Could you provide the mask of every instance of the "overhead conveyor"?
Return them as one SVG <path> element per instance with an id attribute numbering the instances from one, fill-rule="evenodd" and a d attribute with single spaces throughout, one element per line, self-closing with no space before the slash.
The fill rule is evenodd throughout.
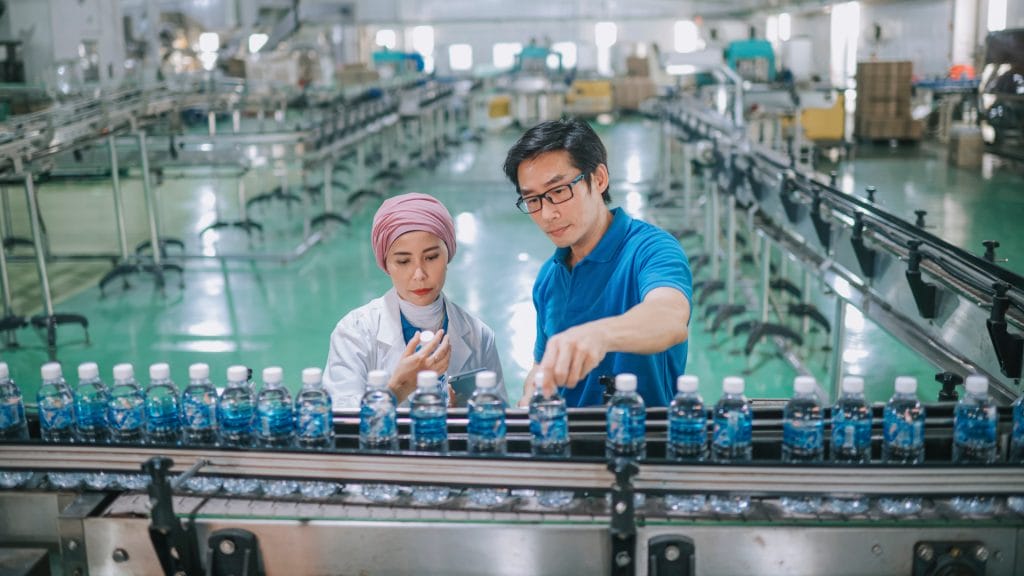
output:
<path id="1" fill-rule="evenodd" d="M 834 175 L 826 176 L 799 165 L 792 156 L 750 141 L 731 119 L 715 113 L 696 100 L 682 96 L 661 105 L 665 149 L 679 153 L 687 170 L 680 174 L 675 163 L 662 162 L 673 170 L 661 179 L 663 198 L 681 198 L 684 207 L 682 228 L 704 231 L 704 252 L 692 259 L 698 264 L 710 263 L 711 274 L 694 292 L 724 290 L 735 284 L 731 277 L 723 279 L 718 266 L 723 259 L 727 262 L 726 276 L 736 273 L 737 263 L 735 216 L 740 209 L 748 216 L 750 238 L 762 244 L 761 254 L 753 254 L 764 266 L 761 318 L 746 325 L 752 338 L 756 327 L 784 340 L 782 348 L 797 347 L 802 334 L 785 327 L 769 329 L 764 315 L 771 293 L 786 292 L 791 303 L 777 316 L 801 316 L 804 332 L 810 322 L 833 331 L 832 390 L 838 392 L 846 303 L 850 304 L 942 370 L 961 376 L 972 373 L 986 374 L 993 383 L 992 394 L 1002 403 L 1020 396 L 1024 345 L 1024 279 L 995 262 L 995 242 L 985 243 L 987 256 L 974 255 L 941 239 L 939 230 L 928 227 L 920 210 L 911 221 L 887 211 L 874 201 L 877 190 L 870 186 L 862 197 L 839 190 Z M 794 293 L 800 287 L 769 277 L 770 245 L 784 253 L 783 261 L 792 260 L 838 296 L 835 313 L 830 318 Z M 717 304 L 718 320 L 739 318 L 730 289 L 726 303 Z M 706 173 L 704 194 L 699 194 L 690 171 L 694 165 Z M 694 197 L 700 195 L 705 223 L 700 222 Z M 682 193 L 670 184 L 686 180 Z"/>
<path id="2" fill-rule="evenodd" d="M 453 97 L 453 87 L 426 80 L 396 79 L 369 89 L 273 94 L 244 85 L 207 83 L 173 88 L 166 85 L 127 90 L 64 104 L 46 111 L 12 118 L 0 126 L 0 177 L 25 186 L 32 236 L 30 241 L 40 279 L 44 312 L 32 322 L 47 330 L 47 343 L 52 355 L 56 347 L 56 325 L 73 322 L 87 327 L 85 316 L 59 313 L 53 307 L 46 262 L 57 260 L 111 260 L 115 265 L 99 283 L 102 290 L 118 279 L 140 273 L 152 276 L 158 289 L 164 290 L 167 272 L 183 277 L 182 259 L 199 258 L 287 261 L 300 257 L 325 237 L 324 223 L 347 224 L 351 207 L 364 194 L 379 196 L 401 174 L 396 170 L 412 152 L 401 136 L 403 125 L 416 126 L 431 161 L 442 151 L 457 119 L 446 111 Z M 229 167 L 237 173 L 237 214 L 232 218 L 221 217 L 200 231 L 200 236 L 212 230 L 238 229 L 249 235 L 263 230 L 263 224 L 250 211 L 256 204 L 282 200 L 299 206 L 302 239 L 291 249 L 283 252 L 211 250 L 189 251 L 184 240 L 172 237 L 162 222 L 161 180 L 172 170 L 188 171 L 203 166 Z M 112 218 L 117 240 L 117 252 L 63 254 L 51 252 L 38 208 L 38 185 L 53 174 L 74 175 L 68 167 L 110 179 L 114 203 Z M 147 238 L 131 251 L 126 232 L 123 175 L 126 168 L 139 168 L 146 213 Z M 263 169 L 276 173 L 281 183 L 266 190 L 247 190 L 244 175 L 255 167 L 253 157 L 263 157 Z M 206 129 L 198 132 L 181 127 L 182 110 L 205 110 Z M 24 324 L 8 305 L 4 328 L 8 333 Z M 302 185 L 298 190 L 289 184 L 289 173 L 297 168 Z M 286 108 L 301 97 L 303 110 L 289 115 Z M 348 169 L 349 176 L 341 186 L 335 177 L 336 169 Z M 218 117 L 230 118 L 230 130 L 218 130 Z M 4 222 L 12 219 L 4 189 Z M 324 180 L 317 185 L 307 175 L 323 174 Z M 334 190 L 345 192 L 346 200 L 339 205 Z M 5 254 L 6 262 L 26 257 Z M 17 239 L 5 237 L 5 244 L 18 245 Z M 257 121 L 243 123 L 243 116 Z"/>

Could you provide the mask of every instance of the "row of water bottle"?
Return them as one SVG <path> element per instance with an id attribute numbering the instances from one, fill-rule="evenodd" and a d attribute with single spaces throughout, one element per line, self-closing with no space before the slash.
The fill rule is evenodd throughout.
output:
<path id="1" fill-rule="evenodd" d="M 499 455 L 506 452 L 506 403 L 498 393 L 496 373 L 484 370 L 476 375 L 474 392 L 468 402 L 467 451 L 472 454 Z M 410 398 L 410 450 L 422 452 L 445 453 L 448 448 L 446 385 L 435 371 L 422 371 L 417 376 L 417 388 Z M 366 450 L 394 450 L 398 448 L 398 436 L 396 422 L 396 398 L 387 386 L 388 376 L 384 371 L 371 371 L 368 376 L 367 388 L 360 405 L 360 448 Z M 532 450 L 535 455 L 562 457 L 569 456 L 569 445 L 566 403 L 557 392 L 546 392 L 538 384 L 536 393 L 531 399 L 529 411 Z M 496 506 L 508 501 L 509 490 L 504 488 L 473 488 L 466 493 L 471 501 L 480 506 Z M 414 488 L 411 496 L 416 503 L 437 505 L 451 497 L 450 487 L 425 485 Z M 372 501 L 385 502 L 394 500 L 399 494 L 399 486 L 387 484 L 368 484 L 363 487 L 363 495 Z M 570 503 L 574 493 L 565 491 L 541 491 L 537 496 L 541 505 L 558 507 Z M 540 373 L 535 377 L 542 383 L 544 374 Z"/>
<path id="2" fill-rule="evenodd" d="M 981 376 L 969 376 L 965 383 L 966 393 L 954 410 L 953 463 L 995 463 L 998 457 L 996 441 L 997 409 L 988 396 L 988 380 Z M 901 376 L 895 380 L 895 392 L 883 410 L 882 462 L 912 466 L 924 462 L 925 409 L 917 397 L 917 380 Z M 813 377 L 801 376 L 794 380 L 794 394 L 784 408 L 782 460 L 787 463 L 822 462 L 825 454 L 824 412 Z M 842 379 L 842 393 L 832 408 L 830 460 L 837 463 L 860 464 L 871 462 L 872 411 L 864 396 L 864 380 L 854 376 Z M 749 462 L 752 457 L 752 413 L 749 402 L 744 396 L 744 380 L 731 376 L 723 381 L 723 395 L 712 411 L 711 461 L 722 462 Z M 708 416 L 694 376 L 681 376 L 677 383 L 678 393 L 668 411 L 669 427 L 667 457 L 688 462 L 708 460 L 707 424 Z M 627 378 L 624 386 L 618 385 L 608 415 L 609 452 L 625 455 L 643 453 L 643 412 L 634 408 L 643 403 L 635 394 L 635 379 Z M 864 513 L 870 504 L 865 497 L 831 498 L 826 502 L 816 497 L 793 495 L 781 498 L 781 504 L 792 513 L 814 513 L 827 509 L 841 514 Z M 1024 464 L 1024 397 L 1014 403 L 1010 461 Z M 986 514 L 994 511 L 994 498 L 967 495 L 949 500 L 953 510 L 968 514 Z M 921 497 L 889 497 L 878 500 L 881 511 L 893 515 L 915 514 L 922 509 Z M 750 506 L 747 496 L 711 496 L 710 507 L 720 513 L 742 513 Z M 669 507 L 680 511 L 695 511 L 703 508 L 707 499 L 702 495 L 668 496 Z M 632 428 L 613 422 L 621 419 L 619 405 L 634 406 Z M 1019 512 L 1024 511 L 1021 497 L 1010 497 L 1008 506 Z M 622 436 L 629 429 L 629 443 Z"/>
<path id="3" fill-rule="evenodd" d="M 283 371 L 279 366 L 263 369 L 263 386 L 257 393 L 249 380 L 249 369 L 243 366 L 233 366 L 227 369 L 227 385 L 220 395 L 211 380 L 208 365 L 199 363 L 189 366 L 189 383 L 181 392 L 172 380 L 168 363 L 159 363 L 149 366 L 149 384 L 144 388 L 137 382 L 132 364 L 118 364 L 113 369 L 113 383 L 108 387 L 102 380 L 96 363 L 86 362 L 77 367 L 78 382 L 73 388 L 66 383 L 61 366 L 56 362 L 43 365 L 37 397 L 41 437 L 47 442 L 129 443 L 248 446 L 255 445 L 273 447 L 297 445 L 306 448 L 326 448 L 333 444 L 332 400 L 321 384 L 321 369 L 309 367 L 302 372 L 303 386 L 293 404 L 289 393 L 283 385 Z M 7 364 L 0 363 L 0 438 L 27 438 L 27 429 L 21 392 L 10 378 Z"/>

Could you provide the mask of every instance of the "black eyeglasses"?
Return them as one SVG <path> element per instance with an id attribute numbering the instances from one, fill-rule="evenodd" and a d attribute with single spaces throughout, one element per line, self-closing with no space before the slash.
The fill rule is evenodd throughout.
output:
<path id="1" fill-rule="evenodd" d="M 522 212 L 526 214 L 536 213 L 542 209 L 545 199 L 550 205 L 555 205 L 563 203 L 573 198 L 574 193 L 572 187 L 579 182 L 585 177 L 586 173 L 581 173 L 567 184 L 556 187 L 542 194 L 525 197 L 520 197 L 516 202 L 516 207 Z"/>

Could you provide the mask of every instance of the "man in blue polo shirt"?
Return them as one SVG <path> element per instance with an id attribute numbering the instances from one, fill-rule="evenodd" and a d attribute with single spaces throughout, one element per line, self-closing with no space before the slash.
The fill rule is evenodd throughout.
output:
<path id="1" fill-rule="evenodd" d="M 521 405 L 526 405 L 534 391 L 534 373 L 543 369 L 545 387 L 562 386 L 568 406 L 602 405 L 604 388 L 600 377 L 629 372 L 638 376 L 638 390 L 648 406 L 667 406 L 674 395 L 676 378 L 685 371 L 692 282 L 688 261 L 678 242 L 668 233 L 648 223 L 630 218 L 621 208 L 609 209 L 607 153 L 601 140 L 588 124 L 575 118 L 541 123 L 527 131 L 509 151 L 503 169 L 520 194 L 517 204 L 556 245 L 555 253 L 543 266 L 532 289 L 537 318 L 537 334 L 534 352 L 535 365 L 526 379 Z"/>

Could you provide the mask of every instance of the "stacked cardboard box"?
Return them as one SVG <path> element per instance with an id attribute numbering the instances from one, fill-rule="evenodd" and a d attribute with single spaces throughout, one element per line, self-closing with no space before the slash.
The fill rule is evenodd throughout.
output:
<path id="1" fill-rule="evenodd" d="M 948 162 L 952 165 L 965 168 L 976 168 L 982 165 L 984 146 L 980 128 L 973 126 L 957 126 L 949 131 L 948 154 Z"/>
<path id="2" fill-rule="evenodd" d="M 923 130 L 923 123 L 912 119 L 910 112 L 912 77 L 912 63 L 907 61 L 897 62 L 858 62 L 857 73 L 857 102 L 855 120 L 855 131 L 858 138 L 865 139 L 883 139 L 920 140 Z"/>
<path id="3" fill-rule="evenodd" d="M 650 98 L 655 97 L 657 91 L 654 82 L 650 78 L 642 77 L 627 77 L 613 79 L 613 93 L 614 105 L 616 109 L 621 110 L 635 111 L 639 110 L 641 103 Z"/>

